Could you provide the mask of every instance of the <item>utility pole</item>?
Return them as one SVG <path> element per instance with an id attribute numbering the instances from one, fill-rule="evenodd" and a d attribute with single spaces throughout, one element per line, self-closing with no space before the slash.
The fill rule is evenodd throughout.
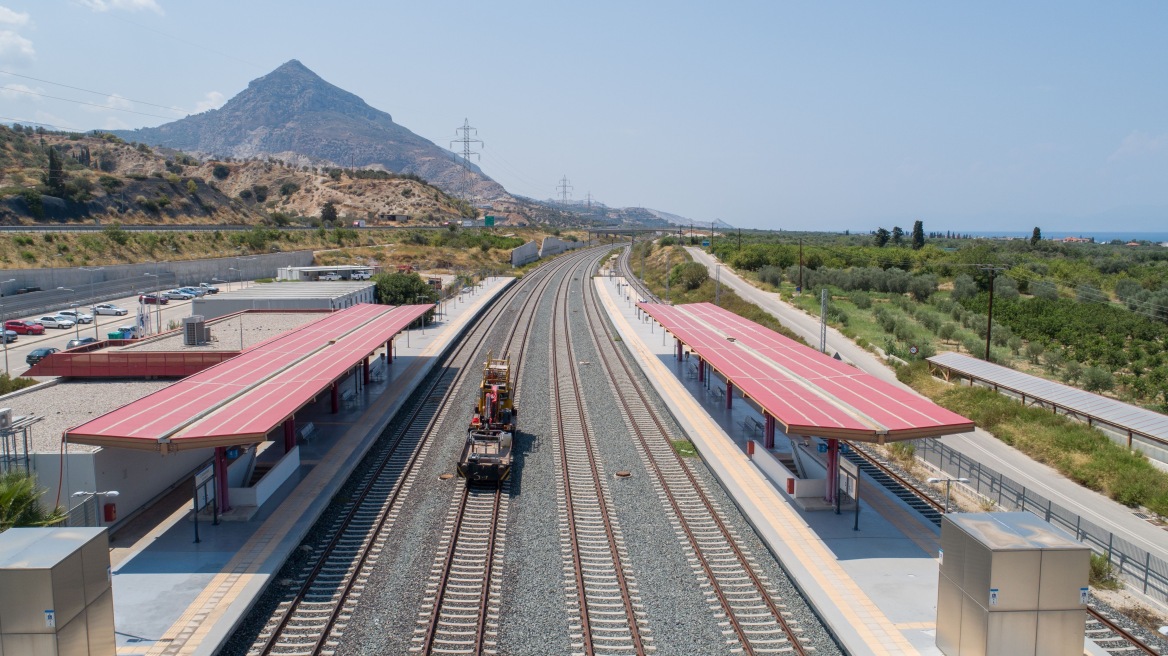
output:
<path id="1" fill-rule="evenodd" d="M 587 203 L 587 207 L 590 211 L 592 206 L 591 207 L 592 196 L 589 190 L 586 195 Z"/>
<path id="2" fill-rule="evenodd" d="M 450 141 L 452 147 L 456 143 L 462 143 L 462 157 L 468 169 L 470 166 L 470 157 L 473 155 L 481 160 L 480 154 L 472 150 L 472 144 L 476 143 L 481 145 L 485 148 L 484 142 L 476 138 L 472 138 L 472 132 L 476 137 L 478 130 L 469 125 L 468 119 L 464 119 L 464 124 L 461 128 L 456 128 L 456 134 L 462 133 L 461 138 Z"/>
<path id="3" fill-rule="evenodd" d="M 803 285 L 803 247 L 802 238 L 799 241 L 799 281 L 798 286 L 796 291 L 801 294 L 801 292 Z"/>
<path id="4" fill-rule="evenodd" d="M 570 192 L 573 188 L 565 174 L 557 188 L 561 197 L 561 202 L 563 205 L 567 205 Z"/>
<path id="5" fill-rule="evenodd" d="M 741 232 L 741 228 L 739 228 L 738 231 L 738 250 L 741 250 L 742 246 L 741 240 L 742 240 Z"/>
<path id="6" fill-rule="evenodd" d="M 820 352 L 826 354 L 827 316 L 826 318 L 829 294 L 827 288 L 823 288 L 821 292 L 821 304 L 820 327 Z"/>
<path id="7" fill-rule="evenodd" d="M 1007 270 L 1006 267 L 990 265 L 981 265 L 980 269 L 989 273 L 990 277 L 989 293 L 987 317 L 987 329 L 985 353 L 984 359 L 988 362 L 990 361 L 991 347 L 992 319 L 994 290 L 996 273 Z"/>

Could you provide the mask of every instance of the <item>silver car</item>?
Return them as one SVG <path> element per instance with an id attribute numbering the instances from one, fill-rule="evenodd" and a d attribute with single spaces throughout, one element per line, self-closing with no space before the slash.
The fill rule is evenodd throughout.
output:
<path id="1" fill-rule="evenodd" d="M 75 323 L 74 321 L 66 317 L 58 315 L 53 316 L 44 316 L 35 320 L 46 328 L 55 328 L 64 329 L 74 327 Z"/>

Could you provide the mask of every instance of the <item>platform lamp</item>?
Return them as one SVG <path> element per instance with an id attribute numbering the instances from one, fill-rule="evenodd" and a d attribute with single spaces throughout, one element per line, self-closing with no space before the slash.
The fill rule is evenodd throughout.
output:
<path id="1" fill-rule="evenodd" d="M 931 484 L 935 484 L 943 482 L 945 483 L 945 513 L 949 513 L 950 486 L 952 482 L 968 483 L 969 479 L 964 477 L 954 478 L 948 478 L 931 477 L 926 480 Z"/>
<path id="2" fill-rule="evenodd" d="M 80 312 L 79 309 L 80 305 L 77 303 L 71 303 L 70 308 L 74 310 L 75 338 L 75 339 L 79 339 Z"/>
<path id="3" fill-rule="evenodd" d="M 80 267 L 79 270 L 89 272 L 91 277 L 91 283 L 89 291 L 91 303 L 91 313 L 93 317 L 93 324 L 95 332 L 95 338 L 99 338 L 96 305 L 96 301 L 98 296 L 95 291 L 95 276 L 96 272 L 104 270 L 104 267 Z"/>
<path id="4" fill-rule="evenodd" d="M 100 497 L 109 498 L 116 498 L 121 494 L 116 490 L 110 490 L 108 491 L 79 491 L 73 492 L 71 496 L 74 498 L 87 497 L 80 503 L 88 503 L 89 499 Z M 95 514 L 95 519 L 97 518 Z"/>
<path id="5" fill-rule="evenodd" d="M 9 373 L 8 354 L 8 344 L 9 340 L 6 327 L 2 327 L 6 322 L 6 314 L 3 310 L 4 284 L 16 282 L 16 278 L 3 281 L 0 281 L 0 330 L 4 331 L 0 334 L 3 338 L 4 351 L 5 357 L 5 373 Z"/>

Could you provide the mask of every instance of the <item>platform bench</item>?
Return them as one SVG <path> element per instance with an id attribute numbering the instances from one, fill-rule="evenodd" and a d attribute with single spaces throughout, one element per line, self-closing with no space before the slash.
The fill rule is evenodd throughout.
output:
<path id="1" fill-rule="evenodd" d="M 743 431 L 752 432 L 756 431 L 761 432 L 764 427 L 762 423 L 757 418 L 750 416 L 743 420 L 742 425 Z"/>
<path id="2" fill-rule="evenodd" d="M 315 431 L 315 425 L 311 422 L 306 422 L 298 431 L 299 440 L 304 443 L 309 442 Z"/>
<path id="3" fill-rule="evenodd" d="M 347 390 L 341 393 L 341 401 L 344 406 L 349 407 L 355 407 L 357 403 L 357 399 L 355 393 L 351 390 Z"/>

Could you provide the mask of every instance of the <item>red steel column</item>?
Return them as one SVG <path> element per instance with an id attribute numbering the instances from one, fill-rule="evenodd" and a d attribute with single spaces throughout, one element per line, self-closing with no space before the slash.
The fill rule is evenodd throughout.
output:
<path id="1" fill-rule="evenodd" d="M 774 448 L 775 431 L 776 419 L 768 413 L 764 411 L 765 429 L 764 445 L 768 450 Z"/>
<path id="2" fill-rule="evenodd" d="M 335 380 L 331 385 L 331 411 L 335 414 L 339 412 L 339 401 L 338 386 Z"/>
<path id="3" fill-rule="evenodd" d="M 679 339 L 675 339 L 676 347 L 676 358 L 679 362 L 683 360 L 683 347 L 681 342 Z"/>
<path id="4" fill-rule="evenodd" d="M 726 409 L 731 409 L 733 396 L 734 386 L 732 382 L 727 378 L 726 385 L 725 399 L 726 405 Z"/>
<path id="5" fill-rule="evenodd" d="M 839 444 L 838 439 L 834 438 L 827 439 L 828 445 L 826 493 L 825 500 L 830 504 L 834 505 L 837 495 L 839 472 Z"/>
<path id="6" fill-rule="evenodd" d="M 295 421 L 294 417 L 290 417 L 283 423 L 284 433 L 284 439 L 285 453 L 290 452 L 295 446 Z"/>
<path id="7" fill-rule="evenodd" d="M 699 383 L 704 382 L 705 376 L 704 372 L 705 370 L 705 364 L 703 359 L 700 355 L 697 360 L 697 377 Z"/>
<path id="8" fill-rule="evenodd" d="M 231 510 L 228 491 L 229 487 L 227 472 L 226 451 L 226 447 L 216 447 L 214 453 L 214 468 L 217 485 L 219 489 L 217 495 L 220 514 Z"/>
<path id="9" fill-rule="evenodd" d="M 368 356 L 363 359 L 363 379 L 365 384 L 368 385 L 371 379 L 370 372 L 370 364 Z"/>
<path id="10" fill-rule="evenodd" d="M 387 364 L 392 364 L 393 360 L 393 341 L 391 338 L 386 344 L 386 354 Z"/>

